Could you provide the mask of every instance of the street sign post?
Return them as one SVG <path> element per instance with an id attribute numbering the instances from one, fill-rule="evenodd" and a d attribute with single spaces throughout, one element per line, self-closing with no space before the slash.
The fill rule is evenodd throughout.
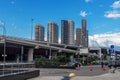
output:
<path id="1" fill-rule="evenodd" d="M 115 55 L 114 45 L 111 45 L 110 48 L 110 53 L 111 55 Z"/>
<path id="2" fill-rule="evenodd" d="M 115 54 L 114 45 L 111 45 L 110 48 L 110 53 L 112 60 L 115 60 Z"/>

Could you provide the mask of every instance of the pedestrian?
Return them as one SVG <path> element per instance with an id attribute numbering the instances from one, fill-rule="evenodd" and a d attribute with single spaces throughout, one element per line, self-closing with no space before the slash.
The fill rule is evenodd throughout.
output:
<path id="1" fill-rule="evenodd" d="M 104 64 L 105 63 L 101 62 L 101 68 L 103 69 Z"/>
<path id="2" fill-rule="evenodd" d="M 70 80 L 70 77 L 69 76 L 65 76 L 61 79 L 64 80 Z"/>
<path id="3" fill-rule="evenodd" d="M 65 76 L 60 80 L 69 80 L 77 75 L 75 73 L 71 73 L 67 76 Z"/>

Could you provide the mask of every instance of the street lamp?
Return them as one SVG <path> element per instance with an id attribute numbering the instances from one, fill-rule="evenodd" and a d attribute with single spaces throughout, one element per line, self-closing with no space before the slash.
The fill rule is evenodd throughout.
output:
<path id="1" fill-rule="evenodd" d="M 34 19 L 32 17 L 31 22 L 31 39 L 32 41 L 33 31 L 33 23 Z"/>
<path id="2" fill-rule="evenodd" d="M 3 56 L 3 75 L 4 75 L 5 63 L 6 61 L 5 60 L 6 55 L 7 57 L 6 52 L 6 33 L 5 22 L 4 21 L 0 21 L 0 27 L 4 28 L 3 29 L 3 33 L 4 43 L 4 52 L 2 56 Z"/>
<path id="3" fill-rule="evenodd" d="M 21 64 L 23 62 L 23 58 L 24 48 L 22 44 L 21 49 Z"/>
<path id="4" fill-rule="evenodd" d="M 49 59 L 53 58 L 52 57 L 51 50 L 51 45 L 50 48 Z"/>
<path id="5" fill-rule="evenodd" d="M 49 59 L 53 58 L 52 57 L 51 48 L 49 41 L 47 44 L 49 47 Z"/>

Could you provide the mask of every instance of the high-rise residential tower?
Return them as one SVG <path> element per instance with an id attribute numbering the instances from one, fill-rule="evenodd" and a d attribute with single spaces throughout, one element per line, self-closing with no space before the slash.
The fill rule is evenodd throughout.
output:
<path id="1" fill-rule="evenodd" d="M 61 43 L 64 44 L 70 45 L 74 45 L 74 22 L 71 20 L 61 20 L 61 33 L 62 31 L 61 36 Z"/>
<path id="2" fill-rule="evenodd" d="M 44 41 L 44 27 L 43 26 L 39 24 L 35 24 L 34 29 L 34 37 L 36 41 Z"/>
<path id="3" fill-rule="evenodd" d="M 82 40 L 81 36 L 82 32 L 80 28 L 76 28 L 76 45 L 79 46 L 81 45 L 82 41 Z"/>
<path id="4" fill-rule="evenodd" d="M 58 43 L 58 25 L 54 22 L 48 22 L 47 27 L 47 41 L 53 43 Z"/>
<path id="5" fill-rule="evenodd" d="M 84 47 L 88 47 L 88 31 L 86 29 L 86 20 L 84 19 L 82 19 L 82 35 L 81 33 L 82 37 L 81 35 L 82 39 L 82 46 Z"/>
<path id="6" fill-rule="evenodd" d="M 88 38 L 89 40 L 88 35 L 88 31 L 87 29 L 86 36 L 86 47 L 90 46 L 89 45 L 88 46 L 89 42 Z"/>
<path id="7" fill-rule="evenodd" d="M 69 28 L 68 27 L 69 31 L 69 36 L 68 34 L 69 39 L 69 43 L 67 44 L 74 45 L 75 44 L 74 39 L 74 22 L 72 20 L 68 20 L 68 24 Z"/>
<path id="8" fill-rule="evenodd" d="M 61 20 L 61 43 L 64 44 L 68 44 L 68 21 L 66 20 Z"/>

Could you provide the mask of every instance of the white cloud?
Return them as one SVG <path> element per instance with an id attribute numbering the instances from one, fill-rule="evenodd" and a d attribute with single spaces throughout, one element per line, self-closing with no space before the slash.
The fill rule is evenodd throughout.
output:
<path id="1" fill-rule="evenodd" d="M 11 0 L 10 2 L 13 6 L 16 2 L 16 0 Z"/>
<path id="2" fill-rule="evenodd" d="M 109 47 L 111 45 L 120 46 L 120 38 L 119 34 L 120 36 L 120 32 L 118 33 L 110 33 L 100 34 L 96 34 L 92 36 L 89 36 L 89 46 L 92 47 Z"/>
<path id="3" fill-rule="evenodd" d="M 114 2 L 111 6 L 111 7 L 115 9 L 120 8 L 120 0 L 118 0 Z"/>
<path id="4" fill-rule="evenodd" d="M 12 6 L 14 3 L 15 5 L 15 1 L 11 1 Z"/>
<path id="5" fill-rule="evenodd" d="M 47 37 L 45 35 L 44 40 L 47 41 Z"/>
<path id="6" fill-rule="evenodd" d="M 10 25 L 15 29 L 17 29 L 17 26 L 13 23 Z"/>
<path id="7" fill-rule="evenodd" d="M 99 7 L 103 7 L 102 3 L 100 6 L 99 4 Z"/>
<path id="8" fill-rule="evenodd" d="M 112 11 L 107 11 L 104 16 L 107 18 L 111 18 L 115 19 L 120 18 L 120 11 L 114 10 Z"/>
<path id="9" fill-rule="evenodd" d="M 80 14 L 80 16 L 85 17 L 88 15 L 85 11 L 81 11 Z"/>
<path id="10" fill-rule="evenodd" d="M 111 18 L 115 19 L 120 18 L 120 9 L 119 11 L 120 5 L 120 0 L 118 0 L 114 2 L 111 6 L 113 10 L 105 12 L 105 15 L 103 15 L 107 18 Z"/>
<path id="11" fill-rule="evenodd" d="M 1 20 L 0 21 L 0 26 L 4 26 L 5 24 L 5 22 Z"/>
<path id="12" fill-rule="evenodd" d="M 85 0 L 86 3 L 91 2 L 91 0 Z"/>

